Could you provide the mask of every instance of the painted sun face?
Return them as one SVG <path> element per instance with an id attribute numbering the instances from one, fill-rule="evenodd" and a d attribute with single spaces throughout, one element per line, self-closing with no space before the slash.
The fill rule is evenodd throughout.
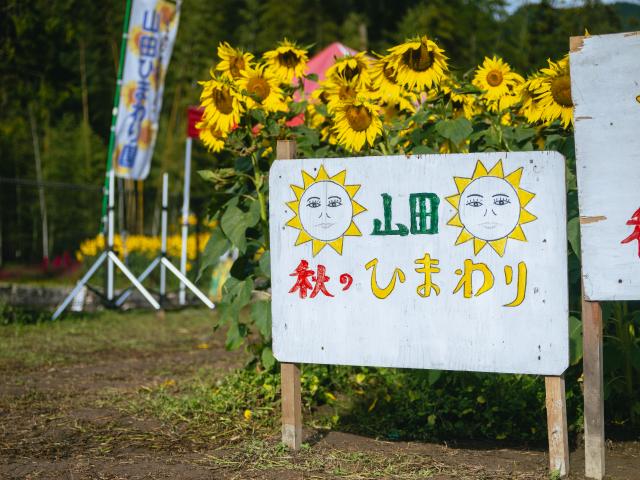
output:
<path id="1" fill-rule="evenodd" d="M 447 224 L 462 229 L 456 241 L 457 245 L 473 240 L 474 254 L 478 254 L 488 243 L 498 255 L 503 256 L 505 251 L 508 239 L 527 241 L 522 225 L 533 221 L 537 218 L 525 208 L 536 195 L 521 188 L 520 183 L 524 168 L 520 168 L 507 175 L 504 174 L 502 162 L 500 159 L 489 172 L 479 160 L 473 174 L 470 178 L 460 177 L 453 178 L 459 193 L 445 198 L 457 211 Z"/>
<path id="2" fill-rule="evenodd" d="M 353 210 L 349 195 L 343 187 L 331 181 L 320 181 L 310 186 L 304 193 L 300 200 L 299 215 L 302 226 L 313 238 L 324 241 L 332 241 L 342 236 L 348 229 L 352 220 Z"/>
<path id="3" fill-rule="evenodd" d="M 303 171 L 303 186 L 291 185 L 296 199 L 286 204 L 293 211 L 294 217 L 289 220 L 286 225 L 299 230 L 295 246 L 311 242 L 313 256 L 317 255 L 327 244 L 341 255 L 345 236 L 358 236 L 362 235 L 354 221 L 354 217 L 366 210 L 353 199 L 361 185 L 346 185 L 346 170 L 330 177 L 322 165 L 315 178 Z"/>
<path id="4" fill-rule="evenodd" d="M 488 241 L 492 241 L 508 236 L 518 224 L 520 213 L 520 202 L 515 190 L 506 180 L 496 177 L 481 177 L 470 183 L 462 193 L 459 206 L 460 221 L 469 232 L 476 237 Z"/>

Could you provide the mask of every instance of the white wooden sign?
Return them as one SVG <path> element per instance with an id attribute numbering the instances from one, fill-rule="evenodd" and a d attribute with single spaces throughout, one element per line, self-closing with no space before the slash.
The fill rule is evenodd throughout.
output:
<path id="1" fill-rule="evenodd" d="M 568 303 L 564 158 L 556 152 L 527 152 L 287 160 L 275 161 L 270 172 L 270 204 L 273 348 L 275 357 L 282 362 L 338 364 L 560 375 L 568 365 Z"/>
<path id="2" fill-rule="evenodd" d="M 585 37 L 581 48 L 570 54 L 571 84 L 574 105 L 575 133 L 582 253 L 582 268 L 585 297 L 589 300 L 625 300 L 640 299 L 640 32 L 632 33 Z"/>

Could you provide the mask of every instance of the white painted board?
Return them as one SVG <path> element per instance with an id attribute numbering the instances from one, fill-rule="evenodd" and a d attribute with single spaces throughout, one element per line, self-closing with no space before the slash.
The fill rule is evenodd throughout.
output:
<path id="1" fill-rule="evenodd" d="M 640 300 L 640 32 L 586 37 L 581 48 L 570 54 L 571 83 L 574 108 L 577 173 L 581 230 L 581 257 L 585 298 L 592 300 Z"/>
<path id="2" fill-rule="evenodd" d="M 336 364 L 558 375 L 568 367 L 568 303 L 564 158 L 556 152 L 497 153 L 286 160 L 275 161 L 270 171 L 270 211 L 273 351 L 276 358 L 283 362 Z M 425 287 L 429 276 L 433 287 Z M 390 215 L 385 218 L 385 202 Z"/>

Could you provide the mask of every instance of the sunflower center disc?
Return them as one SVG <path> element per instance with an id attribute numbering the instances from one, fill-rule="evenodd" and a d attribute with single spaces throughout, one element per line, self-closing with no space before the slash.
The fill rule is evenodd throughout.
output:
<path id="1" fill-rule="evenodd" d="M 235 78 L 239 78 L 241 74 L 240 73 L 244 68 L 245 67 L 244 60 L 242 57 L 234 57 L 229 60 L 230 67 L 229 67 L 231 75 Z"/>
<path id="2" fill-rule="evenodd" d="M 361 70 L 359 66 L 357 64 L 355 67 L 351 67 L 347 65 L 344 69 L 343 72 L 344 76 L 347 80 L 351 80 L 357 76 L 358 75 L 359 75 Z"/>
<path id="3" fill-rule="evenodd" d="M 434 52 L 430 51 L 427 45 L 421 44 L 419 48 L 407 50 L 403 55 L 403 60 L 405 64 L 409 66 L 412 70 L 420 72 L 425 71 L 432 66 L 434 59 Z"/>
<path id="4" fill-rule="evenodd" d="M 289 50 L 289 51 L 279 54 L 277 58 L 280 64 L 288 68 L 295 68 L 298 64 L 300 60 L 298 56 L 295 52 Z"/>
<path id="5" fill-rule="evenodd" d="M 372 122 L 372 117 L 369 111 L 363 106 L 350 106 L 346 112 L 346 117 L 348 122 L 352 129 L 358 132 L 365 131 L 369 127 Z"/>
<path id="6" fill-rule="evenodd" d="M 552 80 L 551 85 L 551 91 L 553 99 L 559 104 L 565 107 L 571 107 L 573 106 L 571 94 L 571 86 L 570 79 L 568 75 L 563 75 Z"/>
<path id="7" fill-rule="evenodd" d="M 486 75 L 486 80 L 489 85 L 493 87 L 499 86 L 502 82 L 503 81 L 503 77 L 502 72 L 501 72 L 497 70 L 492 70 Z"/>
<path id="8" fill-rule="evenodd" d="M 231 95 L 229 91 L 225 89 L 215 89 L 213 92 L 213 101 L 215 105 L 217 110 L 226 115 L 230 114 L 233 110 L 232 99 Z"/>
<path id="9" fill-rule="evenodd" d="M 258 97 L 260 102 L 264 101 L 269 95 L 270 91 L 270 87 L 268 83 L 265 79 L 261 78 L 253 78 L 249 80 L 247 86 L 247 90 L 252 94 Z"/>

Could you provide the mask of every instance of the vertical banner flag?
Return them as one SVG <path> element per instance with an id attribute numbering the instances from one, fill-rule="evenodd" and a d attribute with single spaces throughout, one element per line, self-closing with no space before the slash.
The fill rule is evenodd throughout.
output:
<path id="1" fill-rule="evenodd" d="M 124 66 L 116 127 L 115 174 L 122 178 L 142 180 L 148 175 L 159 123 L 165 77 L 177 32 L 179 16 L 179 6 L 163 0 L 133 0 L 128 35 L 126 58 Z"/>
<path id="2" fill-rule="evenodd" d="M 189 106 L 187 110 L 188 117 L 187 128 L 187 137 L 192 138 L 199 138 L 199 129 L 197 128 L 197 124 L 202 121 L 203 112 L 203 108 L 199 106 Z"/>

